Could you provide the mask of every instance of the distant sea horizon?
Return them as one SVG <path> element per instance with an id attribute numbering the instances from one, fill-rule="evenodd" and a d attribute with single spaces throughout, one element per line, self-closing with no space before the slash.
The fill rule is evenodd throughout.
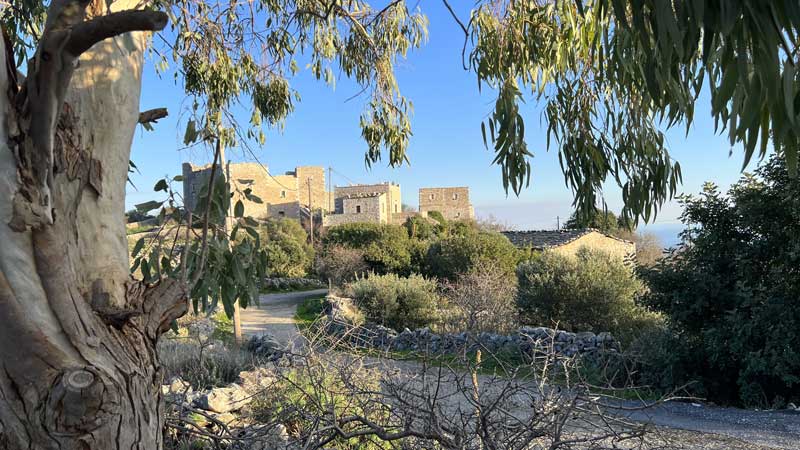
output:
<path id="1" fill-rule="evenodd" d="M 665 223 L 661 224 L 655 223 L 657 224 L 649 224 L 639 228 L 639 231 L 652 233 L 658 237 L 664 248 L 668 248 L 676 246 L 680 243 L 680 232 L 685 229 L 685 225 L 681 223 Z"/>

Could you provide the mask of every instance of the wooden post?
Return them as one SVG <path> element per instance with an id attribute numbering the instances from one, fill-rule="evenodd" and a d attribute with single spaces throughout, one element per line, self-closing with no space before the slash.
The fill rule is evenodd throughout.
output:
<path id="1" fill-rule="evenodd" d="M 243 341 L 241 326 L 240 310 L 238 298 L 234 302 L 233 324 L 235 341 L 237 345 L 241 345 Z M 221 145 L 218 137 L 218 144 L 220 147 L 220 163 L 225 166 L 225 178 L 229 185 L 229 192 L 232 187 L 230 173 L 230 163 L 226 161 L 224 146 Z M 226 213 L 223 225 L 224 232 L 227 234 L 232 230 L 230 205 Z"/>

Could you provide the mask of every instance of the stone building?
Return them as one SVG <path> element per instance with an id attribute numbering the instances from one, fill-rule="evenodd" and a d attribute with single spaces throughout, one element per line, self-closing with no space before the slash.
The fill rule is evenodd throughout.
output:
<path id="1" fill-rule="evenodd" d="M 574 256 L 580 248 L 585 247 L 596 250 L 600 250 L 627 261 L 634 257 L 636 253 L 636 243 L 605 234 L 595 229 L 579 229 L 577 230 L 553 230 L 531 231 L 510 231 L 502 232 L 514 245 L 520 248 L 528 248 L 541 251 L 548 250 L 566 256 Z"/>
<path id="2" fill-rule="evenodd" d="M 371 193 L 359 193 L 349 194 L 343 197 L 336 198 L 337 205 L 341 205 L 341 209 L 334 214 L 327 215 L 323 219 L 323 226 L 329 227 L 346 223 L 364 222 L 377 223 L 388 223 L 389 219 L 387 211 L 388 198 L 386 193 L 376 192 Z"/>
<path id="3" fill-rule="evenodd" d="M 229 163 L 231 186 L 233 192 L 232 205 L 241 200 L 245 207 L 245 215 L 260 219 L 278 216 L 282 217 L 301 218 L 307 211 L 310 202 L 312 209 L 326 211 L 330 210 L 330 197 L 325 188 L 325 172 L 322 166 L 298 166 L 294 170 L 281 175 L 269 175 L 263 166 L 257 163 Z M 211 165 L 199 166 L 183 163 L 183 179 L 184 201 L 187 207 L 194 209 L 202 188 L 206 185 L 211 169 Z M 245 198 L 243 190 L 251 188 L 252 194 L 260 198 L 263 203 L 252 202 Z M 220 167 L 217 171 L 225 171 L 225 167 Z"/>
<path id="4" fill-rule="evenodd" d="M 474 210 L 469 199 L 469 187 L 440 187 L 438 188 L 421 188 L 419 191 L 419 209 L 420 213 L 427 214 L 433 211 L 437 211 L 441 213 L 446 220 L 470 220 L 474 219 Z"/>
<path id="5" fill-rule="evenodd" d="M 401 193 L 399 184 L 386 182 L 378 184 L 362 184 L 346 186 L 335 186 L 333 194 L 333 210 L 331 214 L 325 216 L 323 220 L 323 226 L 327 227 L 347 223 L 362 222 L 385 223 L 393 223 L 393 215 L 401 213 Z"/>
<path id="6" fill-rule="evenodd" d="M 345 223 L 364 222 L 403 224 L 409 217 L 416 216 L 427 217 L 430 211 L 439 211 L 447 220 L 467 220 L 475 218 L 473 208 L 469 201 L 469 189 L 465 187 L 435 188 L 421 188 L 419 192 L 420 204 L 419 212 L 402 211 L 401 189 L 398 184 L 388 182 L 379 184 L 340 186 L 335 187 L 333 195 L 333 211 L 323 219 L 323 226 L 327 227 Z"/>

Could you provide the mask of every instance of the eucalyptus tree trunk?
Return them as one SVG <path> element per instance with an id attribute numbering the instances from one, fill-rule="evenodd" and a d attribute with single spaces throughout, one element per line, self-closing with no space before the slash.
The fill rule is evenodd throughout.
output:
<path id="1" fill-rule="evenodd" d="M 159 390 L 162 377 L 155 348 L 158 339 L 173 319 L 186 312 L 185 283 L 169 279 L 156 285 L 145 285 L 130 278 L 124 224 L 124 199 L 130 148 L 138 117 L 145 32 L 164 28 L 166 15 L 151 11 L 123 11 L 139 3 L 134 0 L 115 1 L 109 11 L 104 0 L 52 0 L 45 29 L 24 78 L 7 62 L 0 75 L 0 233 L 0 449 L 157 449 L 162 447 L 162 419 Z M 9 44 L 4 42 L 0 55 L 10 53 Z"/>

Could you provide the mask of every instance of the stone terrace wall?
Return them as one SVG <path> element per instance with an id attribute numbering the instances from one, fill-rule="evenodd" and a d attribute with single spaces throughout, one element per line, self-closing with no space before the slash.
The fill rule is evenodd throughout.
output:
<path id="1" fill-rule="evenodd" d="M 380 325 L 370 324 L 355 326 L 350 317 L 353 308 L 351 299 L 329 295 L 326 299 L 327 316 L 328 321 L 326 325 L 329 333 L 344 337 L 353 345 L 363 347 L 394 351 L 422 351 L 437 354 L 453 354 L 459 352 L 481 350 L 497 354 L 524 355 L 530 357 L 539 354 L 552 352 L 566 357 L 603 352 L 619 352 L 620 348 L 619 342 L 609 333 L 604 332 L 596 334 L 591 332 L 575 333 L 542 327 L 521 327 L 515 334 L 505 335 L 484 332 L 478 334 L 460 333 L 438 334 L 427 328 L 412 330 L 406 329 L 400 332 Z"/>

